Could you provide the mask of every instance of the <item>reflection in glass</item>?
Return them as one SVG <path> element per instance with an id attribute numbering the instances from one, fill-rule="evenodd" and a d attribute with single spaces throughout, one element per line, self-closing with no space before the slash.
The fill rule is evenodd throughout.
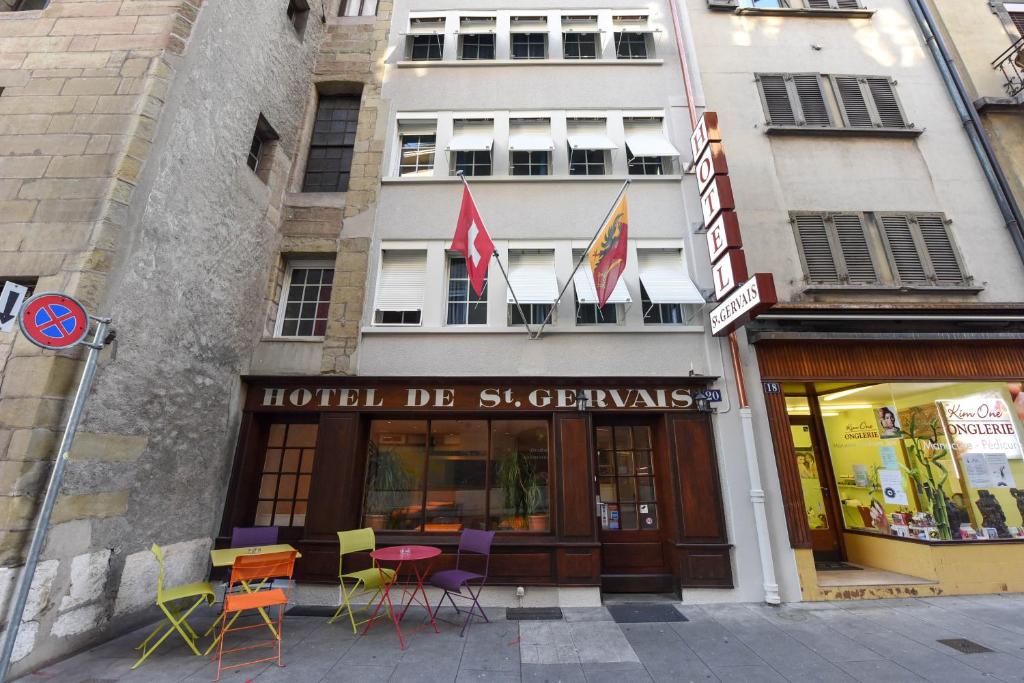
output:
<path id="1" fill-rule="evenodd" d="M 486 420 L 438 420 L 431 422 L 429 461 L 427 475 L 427 497 L 424 531 L 458 532 L 464 528 L 485 529 L 487 446 L 488 437 Z"/>
<path id="2" fill-rule="evenodd" d="M 546 531 L 550 528 L 549 505 L 550 498 L 548 464 L 548 428 L 546 422 L 538 420 L 501 421 L 496 420 L 491 423 L 491 461 L 490 524 L 493 529 L 507 530 Z"/>
<path id="3" fill-rule="evenodd" d="M 371 425 L 368 456 L 364 523 L 373 529 L 418 529 L 422 523 L 423 479 L 426 450 L 427 421 L 405 420 L 374 420 Z"/>

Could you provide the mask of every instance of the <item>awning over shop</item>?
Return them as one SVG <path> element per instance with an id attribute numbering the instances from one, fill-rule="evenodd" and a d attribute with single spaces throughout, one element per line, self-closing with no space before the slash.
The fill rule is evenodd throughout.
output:
<path id="1" fill-rule="evenodd" d="M 508 276 L 510 287 L 507 291 L 507 303 L 514 303 L 517 296 L 519 304 L 553 304 L 558 297 L 558 286 L 555 274 L 553 252 L 518 252 L 512 251 L 509 256 L 509 271 Z"/>
<path id="2" fill-rule="evenodd" d="M 680 252 L 675 250 L 638 250 L 638 258 L 640 279 L 652 304 L 705 304 L 704 298 L 687 274 Z"/>

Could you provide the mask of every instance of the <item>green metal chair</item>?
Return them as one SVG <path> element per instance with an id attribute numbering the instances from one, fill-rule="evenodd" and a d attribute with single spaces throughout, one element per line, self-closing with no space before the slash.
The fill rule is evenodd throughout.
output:
<path id="1" fill-rule="evenodd" d="M 372 566 L 366 569 L 347 573 L 343 571 L 344 555 L 353 553 L 376 550 L 375 535 L 372 527 L 355 530 L 338 532 L 339 544 L 339 576 L 342 598 L 338 609 L 328 622 L 330 624 L 334 623 L 346 609 L 353 629 L 353 633 L 357 633 L 357 626 L 366 623 L 369 619 L 357 622 L 354 617 L 353 610 L 350 603 L 350 598 L 357 594 L 361 595 L 372 594 L 365 610 L 371 606 L 376 598 L 380 596 L 384 586 L 383 576 L 389 583 L 393 580 L 394 570 L 378 567 L 376 561 L 372 560 Z M 352 583 L 351 589 L 346 587 L 346 579 Z"/>
<path id="2" fill-rule="evenodd" d="M 165 564 L 163 550 L 155 542 L 150 549 L 156 558 L 159 568 L 158 572 L 156 604 L 166 617 L 143 642 L 134 649 L 142 651 L 142 655 L 131 668 L 135 669 L 153 653 L 174 631 L 178 632 L 192 651 L 198 656 L 202 655 L 195 645 L 199 637 L 195 630 L 187 623 L 187 617 L 205 601 L 212 605 L 216 599 L 213 587 L 210 582 L 197 582 L 168 588 L 164 587 Z M 166 626 L 166 629 L 152 645 L 149 644 Z M 196 599 L 186 608 L 192 598 Z"/>

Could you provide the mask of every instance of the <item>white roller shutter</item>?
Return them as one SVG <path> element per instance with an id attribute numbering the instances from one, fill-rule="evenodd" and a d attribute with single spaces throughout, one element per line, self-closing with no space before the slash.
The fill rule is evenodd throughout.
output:
<path id="1" fill-rule="evenodd" d="M 554 253 L 549 251 L 535 252 L 511 251 L 509 257 L 509 271 L 508 275 L 510 287 L 507 291 L 507 303 L 514 303 L 517 297 L 520 304 L 553 304 L 558 297 L 558 287 L 554 266 Z"/>
<path id="2" fill-rule="evenodd" d="M 509 151 L 550 151 L 554 149 L 554 145 L 549 121 L 510 122 Z"/>
<path id="3" fill-rule="evenodd" d="M 651 302 L 655 304 L 704 304 L 705 300 L 686 272 L 680 252 L 675 250 L 638 250 L 638 261 L 641 281 Z"/>
<path id="4" fill-rule="evenodd" d="M 388 312 L 403 311 L 419 311 L 423 308 L 426 268 L 426 252 L 417 250 L 385 250 L 382 254 L 381 272 L 377 285 L 376 310 Z"/>
<path id="5" fill-rule="evenodd" d="M 643 122 L 625 122 L 625 139 L 627 147 L 634 157 L 678 157 L 680 153 L 665 136 L 661 121 L 645 121 Z"/>
<path id="6" fill-rule="evenodd" d="M 575 273 L 573 278 L 578 304 L 599 304 L 593 273 L 587 261 Z M 625 279 L 621 274 L 606 304 L 630 303 L 631 299 L 625 284 Z"/>
<path id="7" fill-rule="evenodd" d="M 585 123 L 570 123 L 567 138 L 570 148 L 574 150 L 611 150 L 619 148 L 607 135 L 607 127 L 605 122 L 589 122 Z"/>

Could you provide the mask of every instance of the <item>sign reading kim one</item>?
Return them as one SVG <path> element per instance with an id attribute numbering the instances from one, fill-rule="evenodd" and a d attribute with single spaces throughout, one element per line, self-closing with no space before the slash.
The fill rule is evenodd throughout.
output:
<path id="1" fill-rule="evenodd" d="M 387 410 L 520 411 L 578 410 L 581 403 L 578 399 L 581 391 L 585 410 L 630 411 L 678 411 L 697 410 L 692 393 L 698 390 L 694 387 L 669 384 L 576 387 L 542 384 L 537 385 L 504 383 L 432 384 L 413 382 L 407 384 L 391 382 L 378 384 L 362 383 L 343 386 L 313 383 L 264 385 L 250 388 L 247 401 L 249 410 L 264 411 L 322 411 L 345 410 L 376 411 Z"/>
<path id="2" fill-rule="evenodd" d="M 711 312 L 712 333 L 716 336 L 727 335 L 778 302 L 771 273 L 759 273 L 751 277 L 747 270 L 728 167 L 716 112 L 705 112 L 699 121 L 690 139 L 702 209 L 716 295 L 720 305 Z"/>

